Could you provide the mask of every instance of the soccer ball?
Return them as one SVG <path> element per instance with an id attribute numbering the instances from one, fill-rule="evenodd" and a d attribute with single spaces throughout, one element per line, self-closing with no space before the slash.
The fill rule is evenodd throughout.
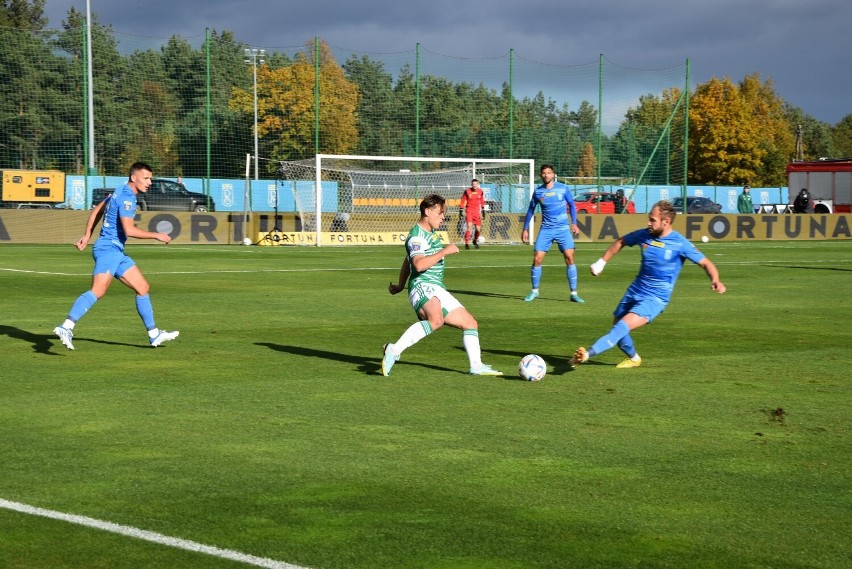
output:
<path id="1" fill-rule="evenodd" d="M 248 246 L 252 245 L 252 241 L 250 238 L 246 237 L 243 240 L 243 245 Z"/>
<path id="2" fill-rule="evenodd" d="M 527 381 L 540 381 L 546 374 L 547 370 L 547 366 L 543 358 L 535 354 L 530 354 L 523 357 L 519 364 L 518 368 L 520 377 Z"/>
<path id="3" fill-rule="evenodd" d="M 709 237 L 705 235 L 701 237 L 701 241 L 704 243 L 708 243 L 709 241 Z"/>
<path id="4" fill-rule="evenodd" d="M 485 243 L 485 239 L 483 235 L 480 235 L 476 240 L 479 245 L 480 243 L 480 245 Z"/>

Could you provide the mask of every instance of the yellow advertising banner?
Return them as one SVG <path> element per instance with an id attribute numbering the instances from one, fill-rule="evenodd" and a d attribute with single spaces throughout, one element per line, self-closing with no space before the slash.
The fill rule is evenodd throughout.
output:
<path id="1" fill-rule="evenodd" d="M 408 232 L 321 232 L 319 245 L 324 246 L 367 245 L 403 245 L 408 236 Z M 293 245 L 317 245 L 317 236 L 315 232 L 294 232 L 272 231 L 265 233 L 258 233 L 255 240 L 255 244 L 266 246 Z M 451 243 L 447 231 L 439 231 L 438 233 L 444 243 Z"/>
<path id="2" fill-rule="evenodd" d="M 404 231 L 369 231 L 374 227 L 382 227 L 378 220 L 364 216 L 352 216 L 347 231 L 329 231 L 320 233 L 318 243 L 316 233 L 303 231 L 292 214 L 279 216 L 276 222 L 272 215 L 256 214 L 249 216 L 224 212 L 182 212 L 147 211 L 137 213 L 135 222 L 140 229 L 167 233 L 172 236 L 173 244 L 212 244 L 225 245 L 242 244 L 245 235 L 260 245 L 342 246 L 375 245 L 402 245 L 416 220 L 407 220 L 398 224 Z M 678 215 L 672 227 L 694 242 L 704 236 L 715 241 L 785 240 L 852 240 L 852 214 L 814 214 L 760 213 L 756 214 L 698 214 Z M 0 209 L 0 243 L 74 243 L 82 234 L 90 212 L 53 209 Z M 647 226 L 647 215 L 598 215 L 580 214 L 578 218 L 579 235 L 576 242 L 609 242 L 637 229 Z M 518 244 L 520 240 L 524 218 L 523 214 L 491 214 L 483 222 L 483 236 L 488 244 Z M 454 223 L 449 223 L 438 232 L 445 243 L 463 243 L 463 231 Z M 537 215 L 533 230 L 537 232 L 540 219 Z"/>

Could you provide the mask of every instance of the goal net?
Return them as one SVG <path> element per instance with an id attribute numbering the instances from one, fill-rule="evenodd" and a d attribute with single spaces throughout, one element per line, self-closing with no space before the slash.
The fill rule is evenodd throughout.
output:
<path id="1" fill-rule="evenodd" d="M 440 228 L 453 243 L 463 240 L 464 226 L 458 208 L 461 195 L 475 177 L 479 180 L 486 197 L 486 219 L 483 223 L 483 236 L 491 242 L 512 242 L 513 238 L 504 232 L 500 235 L 489 235 L 487 215 L 526 211 L 534 182 L 533 173 L 534 161 L 530 159 L 497 160 L 464 158 L 424 158 L 319 154 L 313 161 L 283 161 L 279 163 L 279 176 L 282 181 L 282 191 L 292 191 L 298 214 L 297 231 L 314 233 L 316 237 L 309 244 L 354 244 L 401 243 L 419 218 L 419 204 L 427 194 L 439 194 L 447 200 L 446 226 Z"/>

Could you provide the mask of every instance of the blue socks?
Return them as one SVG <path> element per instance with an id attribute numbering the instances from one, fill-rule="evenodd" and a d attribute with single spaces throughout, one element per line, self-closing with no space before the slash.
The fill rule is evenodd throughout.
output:
<path id="1" fill-rule="evenodd" d="M 566 267 L 566 274 L 569 284 L 570 290 L 573 292 L 577 290 L 578 274 L 577 265 L 573 264 Z"/>
<path id="2" fill-rule="evenodd" d="M 629 336 L 630 329 L 625 322 L 619 320 L 611 329 L 608 333 L 597 340 L 591 347 L 588 352 L 590 357 L 597 355 L 617 345 L 621 347 L 623 343 L 630 349 L 632 349 L 635 356 L 635 348 L 633 348 L 633 343 Z M 624 341 L 625 338 L 629 339 L 625 342 Z"/>
<path id="3" fill-rule="evenodd" d="M 144 324 L 147 330 L 151 330 L 156 328 L 152 305 L 149 295 L 136 296 L 136 305 L 138 313 Z"/>
<path id="4" fill-rule="evenodd" d="M 531 283 L 533 289 L 538 289 L 540 283 L 542 272 L 542 266 L 535 267 L 537 266 L 531 266 Z"/>
<path id="5" fill-rule="evenodd" d="M 73 304 L 68 317 L 72 321 L 76 322 L 85 315 L 92 306 L 96 303 L 98 299 L 93 292 L 89 290 L 79 296 Z"/>

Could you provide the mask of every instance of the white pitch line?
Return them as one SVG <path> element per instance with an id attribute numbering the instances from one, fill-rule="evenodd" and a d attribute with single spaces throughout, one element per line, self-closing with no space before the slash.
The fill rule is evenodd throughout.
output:
<path id="1" fill-rule="evenodd" d="M 0 508 L 16 511 L 22 513 L 44 517 L 67 522 L 77 525 L 86 526 L 171 547 L 200 553 L 270 569 L 307 569 L 307 568 L 271 559 L 246 554 L 232 550 L 218 548 L 187 540 L 172 537 L 128 526 L 113 523 L 83 516 L 68 514 L 56 511 L 39 508 L 16 502 L 0 499 Z"/>

